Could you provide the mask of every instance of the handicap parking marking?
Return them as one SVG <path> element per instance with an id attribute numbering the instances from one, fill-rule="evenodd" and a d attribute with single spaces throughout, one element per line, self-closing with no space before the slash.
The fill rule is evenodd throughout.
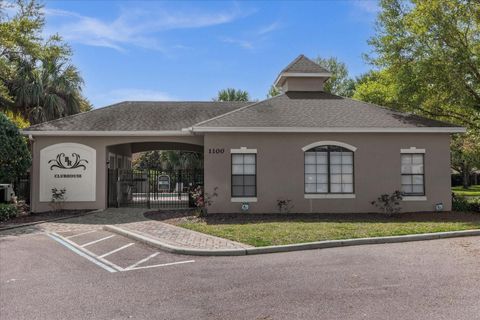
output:
<path id="1" fill-rule="evenodd" d="M 155 261 L 157 264 L 149 265 L 143 265 L 152 259 L 159 256 L 161 252 L 157 251 L 145 257 L 126 267 L 122 267 L 117 264 L 105 258 L 108 257 L 113 256 L 118 253 L 125 252 L 122 250 L 129 248 L 138 248 L 132 253 L 136 253 L 138 259 L 139 252 L 140 253 L 147 250 L 144 248 L 153 249 L 153 248 L 140 244 L 139 246 L 135 246 L 136 242 L 130 242 L 107 252 L 104 249 L 102 254 L 97 254 L 86 248 L 88 246 L 94 246 L 114 237 L 120 239 L 124 239 L 121 236 L 111 235 L 104 237 L 105 233 L 102 234 L 102 238 L 91 241 L 81 245 L 70 239 L 85 234 L 90 234 L 99 230 L 95 230 L 90 232 L 84 232 L 77 234 L 67 236 L 69 237 L 62 236 L 54 232 L 47 232 L 48 236 L 65 247 L 111 273 L 153 268 L 170 266 L 195 262 L 195 260 L 173 261 L 175 262 L 157 263 L 162 261 Z M 127 260 L 133 260 L 131 256 L 132 252 L 126 252 L 123 254 L 116 258 L 122 257 Z M 161 256 L 161 260 L 167 258 L 171 261 L 171 257 Z M 125 260 L 124 262 L 119 264 L 125 264 Z"/>

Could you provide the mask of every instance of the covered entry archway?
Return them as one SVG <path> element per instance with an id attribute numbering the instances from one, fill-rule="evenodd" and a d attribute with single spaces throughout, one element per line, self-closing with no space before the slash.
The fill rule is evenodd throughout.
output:
<path id="1" fill-rule="evenodd" d="M 108 146 L 107 151 L 108 157 L 107 168 L 107 207 L 134 207 L 176 209 L 190 208 L 195 206 L 194 200 L 192 196 L 198 189 L 203 187 L 203 145 L 180 142 L 148 141 L 141 141 Z M 145 161 L 146 151 L 151 151 L 158 156 L 152 160 Z M 161 154 L 161 159 L 157 157 Z"/>

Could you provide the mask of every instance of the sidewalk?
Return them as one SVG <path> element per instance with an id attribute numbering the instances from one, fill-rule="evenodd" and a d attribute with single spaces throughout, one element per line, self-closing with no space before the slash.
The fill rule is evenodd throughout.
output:
<path id="1" fill-rule="evenodd" d="M 148 220 L 146 221 L 135 222 L 115 225 L 115 227 L 153 239 L 168 245 L 188 249 L 202 249 L 213 250 L 236 249 L 240 249 L 251 248 L 252 246 L 229 240 L 209 235 L 186 229 L 174 226 L 169 224 L 154 220 Z"/>

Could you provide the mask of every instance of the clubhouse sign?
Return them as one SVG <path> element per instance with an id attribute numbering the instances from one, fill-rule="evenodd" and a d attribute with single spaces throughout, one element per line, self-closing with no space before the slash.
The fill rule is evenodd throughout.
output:
<path id="1" fill-rule="evenodd" d="M 60 143 L 45 148 L 40 151 L 40 201 L 45 202 L 51 201 L 52 193 L 53 188 L 61 189 L 66 188 L 65 202 L 86 201 L 95 201 L 96 171 L 96 150 L 83 144 L 73 143 Z"/>

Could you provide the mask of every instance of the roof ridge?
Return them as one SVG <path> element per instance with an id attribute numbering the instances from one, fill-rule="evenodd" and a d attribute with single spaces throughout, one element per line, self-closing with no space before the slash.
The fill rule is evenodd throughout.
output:
<path id="1" fill-rule="evenodd" d="M 289 68 L 299 61 L 300 59 L 304 57 L 306 58 L 307 57 L 303 54 L 301 54 L 290 63 L 285 67 L 284 67 L 280 73 L 282 73 Z"/>
<path id="2" fill-rule="evenodd" d="M 273 99 L 281 96 L 285 95 L 285 93 L 281 93 L 281 94 L 262 100 L 256 102 L 240 108 L 233 110 L 215 117 L 202 121 L 191 126 L 189 127 L 192 128 L 201 125 L 210 121 L 212 121 L 231 114 L 245 109 L 256 105 Z"/>

